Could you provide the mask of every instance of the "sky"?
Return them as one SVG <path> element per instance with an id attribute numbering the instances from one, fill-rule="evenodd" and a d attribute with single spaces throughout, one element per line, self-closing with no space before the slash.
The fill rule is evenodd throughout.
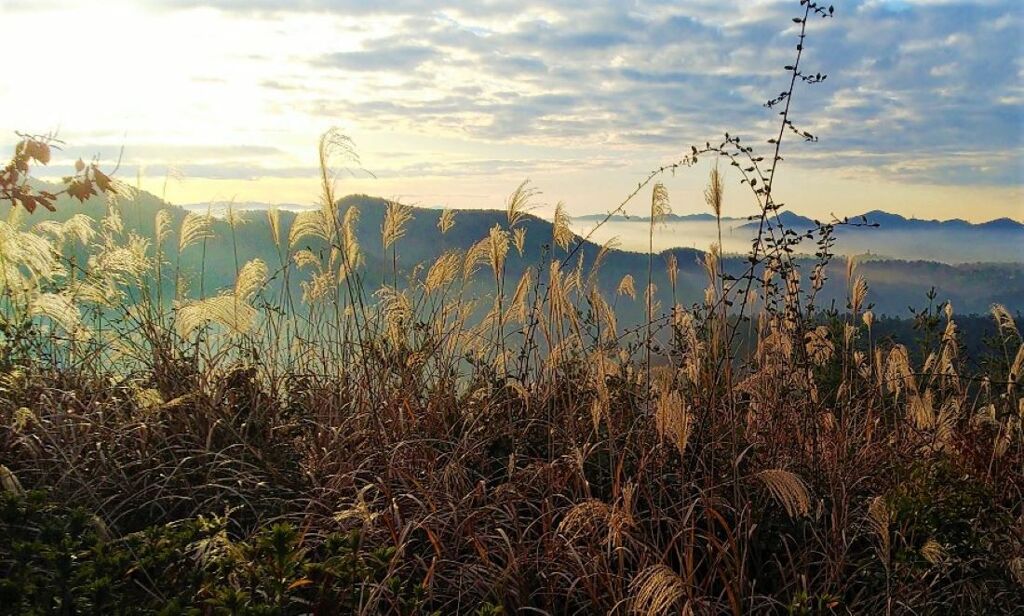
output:
<path id="1" fill-rule="evenodd" d="M 678 160 L 690 145 L 719 140 L 726 131 L 763 150 L 777 129 L 777 112 L 762 105 L 789 84 L 785 70 L 795 54 L 798 0 L 464 0 L 446 3 L 423 0 L 116 0 L 92 1 L 0 0 L 1 49 L 10 64 L 0 74 L 0 148 L 9 152 L 19 132 L 57 133 L 66 146 L 42 176 L 65 174 L 78 156 L 116 170 L 119 177 L 178 203 L 226 200 L 306 204 L 318 198 L 316 139 L 331 126 L 352 138 L 360 159 L 341 168 L 338 191 L 366 193 L 424 206 L 498 208 L 523 179 L 539 190 L 538 214 L 563 201 L 571 214 L 604 212 L 616 207 L 650 169 Z M 792 120 L 821 139 L 818 143 L 785 142 L 775 197 L 798 213 L 820 217 L 853 215 L 878 208 L 917 218 L 1024 219 L 1024 17 L 1018 0 L 835 0 L 836 18 L 811 21 L 802 67 L 829 75 L 822 83 L 797 88 Z M 663 178 L 678 214 L 705 211 L 702 193 L 710 162 Z M 756 209 L 736 174 L 729 174 L 724 213 L 745 216 Z M 642 195 L 627 211 L 639 214 L 646 208 Z"/>

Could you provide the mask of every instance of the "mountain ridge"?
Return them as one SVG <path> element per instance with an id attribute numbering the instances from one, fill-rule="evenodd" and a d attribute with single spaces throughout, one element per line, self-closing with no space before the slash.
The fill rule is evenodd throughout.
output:
<path id="1" fill-rule="evenodd" d="M 992 303 L 1003 303 L 1013 310 L 1024 310 L 1024 271 L 1017 265 L 990 263 L 954 265 L 922 260 L 865 259 L 857 268 L 871 286 L 870 300 L 877 301 L 877 314 L 904 315 L 908 305 L 922 305 L 930 288 L 935 285 L 940 299 L 949 299 L 962 311 L 984 313 Z M 209 292 L 232 285 L 239 263 L 258 257 L 274 268 L 283 266 L 282 255 L 272 240 L 268 217 L 249 213 L 247 223 L 232 228 L 225 219 L 215 219 L 213 226 L 220 241 L 208 242 L 204 250 L 187 251 L 173 258 L 198 283 L 191 286 Z M 413 206 L 405 235 L 399 242 L 396 261 L 401 278 L 430 265 L 446 251 L 464 252 L 488 234 L 495 225 L 508 230 L 507 213 L 499 210 L 457 210 L 453 230 L 442 234 L 437 224 L 443 210 Z M 527 269 L 538 267 L 555 258 L 566 261 L 561 268 L 568 273 L 578 267 L 587 275 L 603 248 L 596 242 L 583 242 L 570 258 L 554 244 L 552 223 L 534 215 L 525 215 L 516 226 L 526 229 L 522 255 L 513 247 L 509 248 L 506 276 L 513 282 Z M 699 249 L 674 247 L 653 254 L 653 278 L 658 300 L 664 308 L 678 301 L 685 305 L 702 300 L 707 280 L 700 262 L 705 254 Z M 380 235 L 388 201 L 365 195 L 351 195 L 339 200 L 339 216 L 353 206 L 361 210 L 356 232 L 366 260 L 362 278 L 369 288 L 394 280 L 392 252 L 383 248 Z M 164 208 L 171 212 L 172 232 L 166 247 L 173 252 L 178 230 L 188 209 L 165 202 L 150 193 L 140 192 L 133 200 L 123 199 L 119 209 L 126 228 L 153 238 L 155 213 Z M 610 248 L 604 251 L 602 267 L 593 280 L 605 294 L 613 294 L 623 276 L 632 274 L 640 294 L 647 280 L 649 257 L 646 253 Z M 106 212 L 106 203 L 97 197 L 82 204 L 70 199 L 59 200 L 56 214 L 42 212 L 26 217 L 26 226 L 43 219 L 65 219 L 78 212 L 100 219 Z M 837 258 L 826 270 L 837 282 L 828 284 L 818 305 L 845 305 L 844 260 Z M 726 271 L 736 275 L 743 274 L 745 259 L 728 255 L 722 259 Z M 624 322 L 636 320 L 642 303 L 618 297 L 618 306 L 631 315 Z M 280 211 L 280 237 L 287 238 L 297 213 Z M 315 254 L 328 248 L 320 239 L 306 238 L 289 249 L 309 248 Z M 671 255 L 679 268 L 674 284 L 665 267 Z M 813 268 L 813 259 L 798 257 L 799 261 Z M 488 290 L 487 277 L 481 278 L 481 290 Z"/>
<path id="2" fill-rule="evenodd" d="M 854 222 L 865 221 L 869 224 L 899 226 L 977 228 L 998 228 L 1024 231 L 1024 222 L 1008 217 L 1001 217 L 981 222 L 971 222 L 961 218 L 935 219 L 908 217 L 897 213 L 875 209 L 860 214 L 847 216 L 840 219 Z M 230 205 L 239 211 L 262 211 L 275 207 L 282 210 L 298 211 L 315 208 L 314 204 L 285 203 L 277 204 L 255 201 L 236 202 L 226 201 L 204 201 L 176 205 L 190 211 L 201 211 L 207 208 L 222 209 Z M 619 214 L 592 213 L 572 216 L 573 222 L 599 222 L 605 220 L 621 222 L 650 223 L 650 216 Z M 824 223 L 834 222 L 831 218 L 816 218 L 788 210 L 784 210 L 778 214 L 784 225 L 800 224 L 814 226 L 816 221 Z M 716 222 L 716 217 L 710 213 L 696 213 L 682 214 L 671 213 L 659 218 L 659 222 Z M 741 227 L 758 226 L 757 216 L 735 217 L 724 216 L 720 219 L 724 223 L 742 223 Z M 456 211 L 484 211 L 501 212 L 502 210 L 487 208 L 463 208 Z M 441 209 L 433 206 L 414 206 L 418 209 L 429 210 Z"/>

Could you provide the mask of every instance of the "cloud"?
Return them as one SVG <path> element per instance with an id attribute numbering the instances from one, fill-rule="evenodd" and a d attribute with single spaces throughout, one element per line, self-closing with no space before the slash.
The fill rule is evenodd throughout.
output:
<path id="1" fill-rule="evenodd" d="M 360 51 L 333 53 L 319 60 L 319 64 L 350 71 L 370 71 L 374 72 L 389 71 L 401 72 L 414 70 L 426 62 L 440 58 L 441 54 L 434 48 L 426 46 L 408 45 L 391 46 L 379 42 L 374 48 Z"/>
<path id="2" fill-rule="evenodd" d="M 307 178 L 312 180 L 318 177 L 319 169 L 313 166 L 264 166 L 257 163 L 234 162 L 169 164 L 159 162 L 142 165 L 133 163 L 122 164 L 117 170 L 116 176 L 132 184 L 138 174 L 145 178 L 177 178 L 186 182 L 190 179 L 219 180 L 245 180 Z M 39 170 L 38 176 L 48 178 L 69 176 L 74 174 L 73 164 L 61 161 L 57 162 Z"/>
<path id="3" fill-rule="evenodd" d="M 454 9 L 466 14 L 475 15 L 509 14 L 516 11 L 518 4 L 510 1 L 478 0 L 441 5 L 431 0 L 391 0 L 387 2 L 376 0 L 152 0 L 151 5 L 179 8 L 184 7 L 209 7 L 231 12 L 250 14 L 259 13 L 324 13 L 363 16 L 372 15 L 419 15 L 428 14 L 445 9 Z"/>
<path id="4" fill-rule="evenodd" d="M 205 161 L 229 159 L 238 160 L 249 160 L 267 158 L 281 155 L 282 151 L 277 147 L 248 144 L 229 145 L 177 144 L 148 144 L 132 143 L 128 139 L 125 144 L 78 144 L 62 147 L 56 156 L 73 160 L 79 158 L 87 160 L 95 157 L 107 161 L 121 159 L 127 162 L 160 160 L 169 161 Z"/>
<path id="5" fill-rule="evenodd" d="M 585 169 L 600 169 L 609 170 L 626 166 L 623 161 L 610 158 L 570 159 L 473 159 L 442 162 L 425 161 L 398 166 L 376 175 L 380 178 L 425 177 L 455 177 L 478 176 L 492 177 L 506 175 L 525 177 L 532 174 L 565 171 L 577 171 Z"/>
<path id="6" fill-rule="evenodd" d="M 317 49 L 306 58 L 309 69 L 334 86 L 306 87 L 310 76 L 267 74 L 261 86 L 310 116 L 352 118 L 367 130 L 451 135 L 492 144 L 527 144 L 558 148 L 586 148 L 666 157 L 729 131 L 758 143 L 771 136 L 778 115 L 761 104 L 788 86 L 783 66 L 792 62 L 797 32 L 790 18 L 800 11 L 796 1 L 600 0 L 584 3 L 567 0 L 465 0 L 441 3 L 425 0 L 197 0 L 150 0 L 151 4 L 175 10 L 183 6 L 210 7 L 245 19 L 319 13 L 326 19 L 363 18 L 368 26 L 352 39 L 339 35 L 337 48 Z M 1011 186 L 1024 183 L 1019 154 L 1024 143 L 1024 17 L 1017 0 L 852 0 L 839 4 L 835 20 L 813 20 L 802 65 L 807 72 L 828 74 L 826 82 L 801 88 L 794 103 L 794 123 L 822 138 L 818 144 L 794 144 L 786 160 L 810 166 L 828 164 L 917 183 L 951 183 Z"/>

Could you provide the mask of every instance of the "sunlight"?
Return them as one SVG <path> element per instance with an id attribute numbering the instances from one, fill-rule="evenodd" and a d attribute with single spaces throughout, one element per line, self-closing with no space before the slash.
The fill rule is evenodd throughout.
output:
<path id="1" fill-rule="evenodd" d="M 833 6 L 826 0 L 454 0 L 111 0 L 0 0 L 6 68 L 0 72 L 0 151 L 0 489 L 0 616 L 31 614 L 411 616 L 814 614 L 1019 614 L 1024 586 L 1024 170 L 1020 73 L 1024 20 L 1017 1 L 857 0 Z"/>

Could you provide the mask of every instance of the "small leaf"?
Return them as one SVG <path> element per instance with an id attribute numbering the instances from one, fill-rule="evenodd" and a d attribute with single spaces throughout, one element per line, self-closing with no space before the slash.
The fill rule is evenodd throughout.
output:
<path id="1" fill-rule="evenodd" d="M 113 190 L 111 178 L 94 166 L 93 171 L 94 179 L 98 188 L 104 192 L 114 192 Z"/>
<path id="2" fill-rule="evenodd" d="M 24 153 L 41 164 L 48 164 L 51 158 L 51 151 L 49 146 L 44 142 L 33 140 L 29 140 L 24 147 Z"/>
<path id="3" fill-rule="evenodd" d="M 91 196 L 96 194 L 90 181 L 74 181 L 69 183 L 66 190 L 69 196 L 77 199 L 81 202 L 83 202 Z"/>
<path id="4" fill-rule="evenodd" d="M 311 585 L 313 584 L 313 581 L 307 578 L 300 578 L 288 586 L 289 591 Z"/>
<path id="5" fill-rule="evenodd" d="M 36 207 L 36 200 L 32 196 L 26 195 L 21 195 L 20 200 L 22 205 L 30 214 L 35 212 Z"/>

